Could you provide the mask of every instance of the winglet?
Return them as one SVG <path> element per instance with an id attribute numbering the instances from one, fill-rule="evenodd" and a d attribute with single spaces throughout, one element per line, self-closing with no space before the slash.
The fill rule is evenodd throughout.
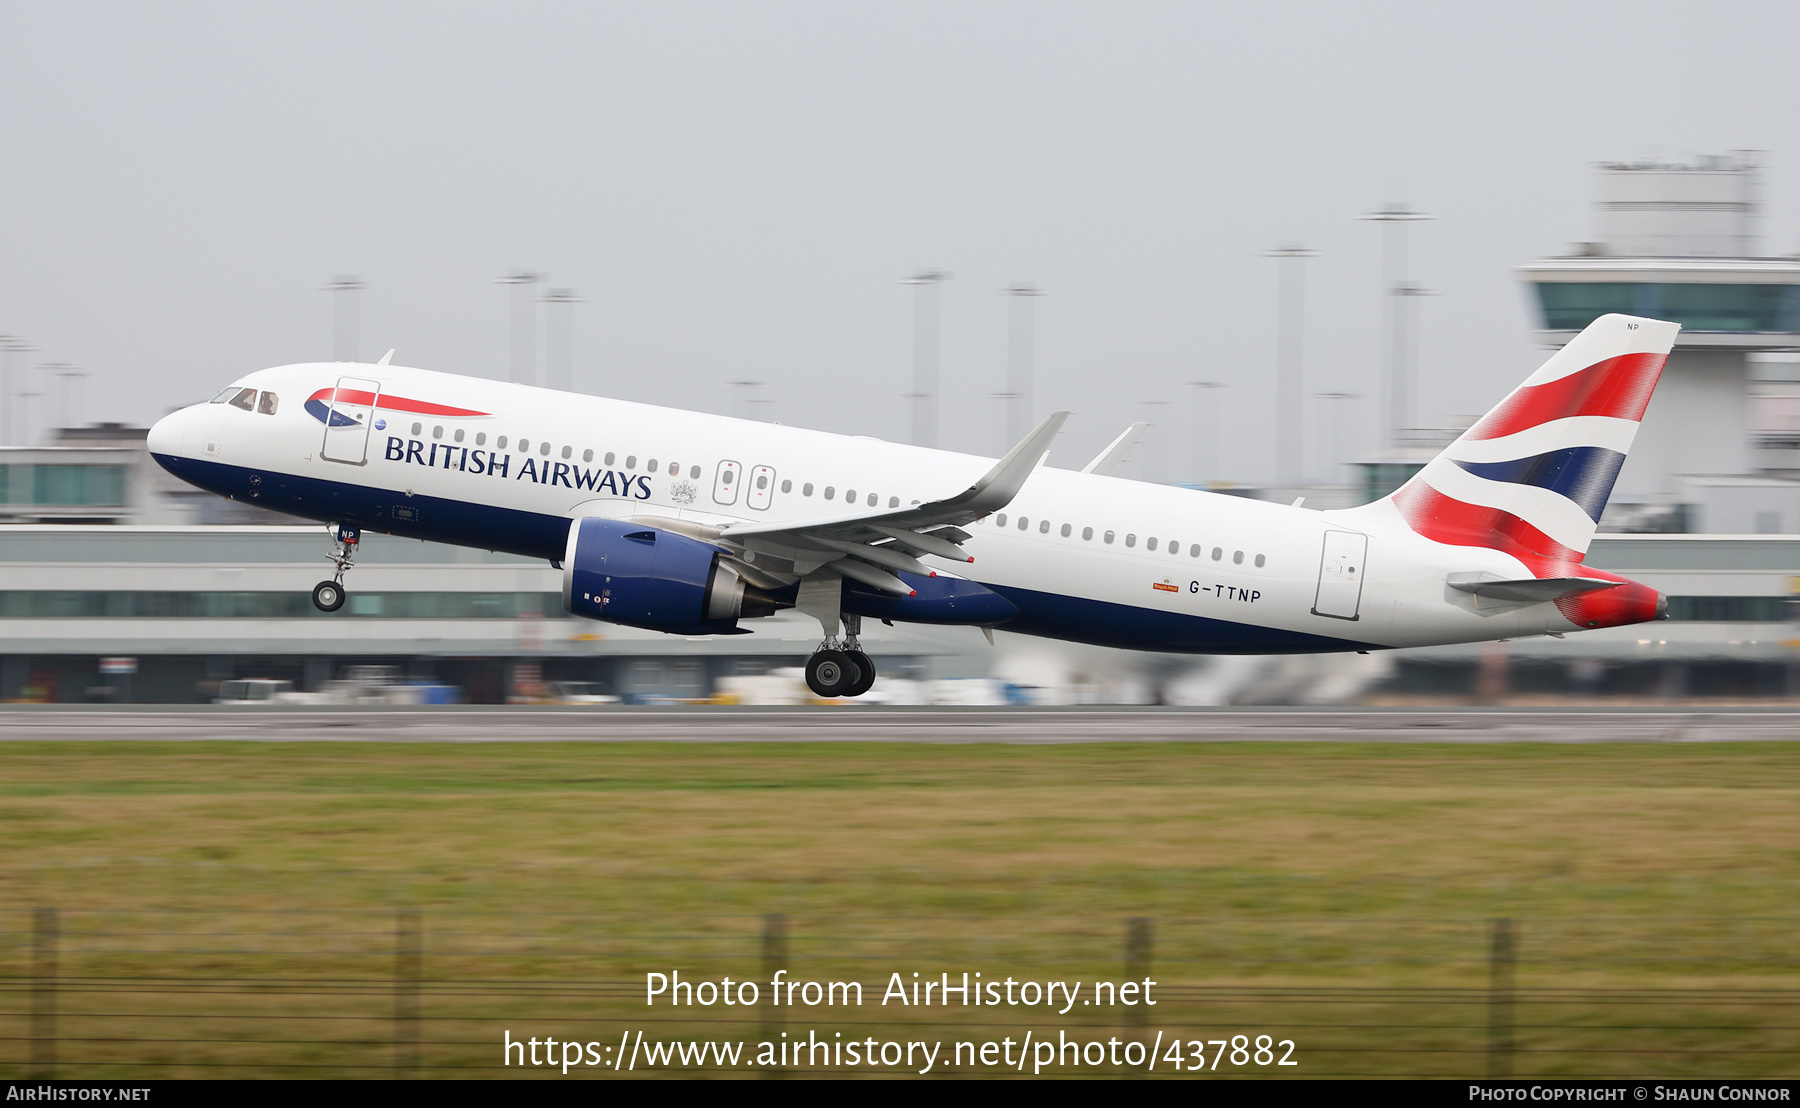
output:
<path id="1" fill-rule="evenodd" d="M 390 360 L 394 355 L 397 349 L 391 348 L 376 364 L 380 366 L 386 366 L 390 364 Z"/>
<path id="2" fill-rule="evenodd" d="M 1134 447 L 1145 438 L 1144 432 L 1150 426 L 1146 421 L 1132 424 L 1103 451 L 1082 468 L 1081 472 L 1111 477 L 1128 458 Z"/>
<path id="3" fill-rule="evenodd" d="M 982 514 L 1002 509 L 1012 500 L 1048 451 L 1055 437 L 1070 414 L 1067 410 L 1051 414 L 1013 448 L 986 474 L 961 494 L 947 499 L 942 504 Z"/>

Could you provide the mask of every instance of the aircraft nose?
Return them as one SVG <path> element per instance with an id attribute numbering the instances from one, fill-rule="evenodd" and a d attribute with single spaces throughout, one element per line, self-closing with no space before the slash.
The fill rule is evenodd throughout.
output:
<path id="1" fill-rule="evenodd" d="M 169 414 L 156 421 L 149 429 L 146 438 L 146 445 L 151 455 L 172 456 L 180 454 L 183 436 L 180 426 L 186 411 L 177 411 Z"/>

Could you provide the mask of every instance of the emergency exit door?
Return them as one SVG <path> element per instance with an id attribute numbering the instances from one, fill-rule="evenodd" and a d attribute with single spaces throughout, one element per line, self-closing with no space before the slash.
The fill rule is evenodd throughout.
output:
<path id="1" fill-rule="evenodd" d="M 1349 620 L 1357 620 L 1365 567 L 1367 536 L 1360 533 L 1341 531 L 1327 531 L 1324 536 L 1322 556 L 1316 593 L 1312 612 L 1316 615 Z"/>

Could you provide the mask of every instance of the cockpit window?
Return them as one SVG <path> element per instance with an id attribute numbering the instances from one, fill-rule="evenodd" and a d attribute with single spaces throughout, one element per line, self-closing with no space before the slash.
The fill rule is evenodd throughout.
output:
<path id="1" fill-rule="evenodd" d="M 278 405 L 278 398 L 275 393 L 268 391 L 261 392 L 257 409 L 259 413 L 272 415 L 276 413 Z"/>
<path id="2" fill-rule="evenodd" d="M 252 388 L 244 388 L 228 401 L 232 406 L 240 408 L 246 411 L 254 411 L 257 390 Z"/>
<path id="3" fill-rule="evenodd" d="M 227 402 L 237 395 L 240 390 L 240 386 L 234 385 L 226 388 L 209 401 L 210 404 L 222 404 Z"/>

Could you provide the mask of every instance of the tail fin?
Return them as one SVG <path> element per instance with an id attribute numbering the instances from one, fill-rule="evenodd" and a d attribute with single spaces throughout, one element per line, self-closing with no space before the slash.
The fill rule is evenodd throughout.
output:
<path id="1" fill-rule="evenodd" d="M 1595 320 L 1501 402 L 1388 499 L 1415 532 L 1441 543 L 1498 549 L 1533 562 L 1578 563 L 1583 559 L 1679 329 L 1677 324 L 1608 313 Z"/>

